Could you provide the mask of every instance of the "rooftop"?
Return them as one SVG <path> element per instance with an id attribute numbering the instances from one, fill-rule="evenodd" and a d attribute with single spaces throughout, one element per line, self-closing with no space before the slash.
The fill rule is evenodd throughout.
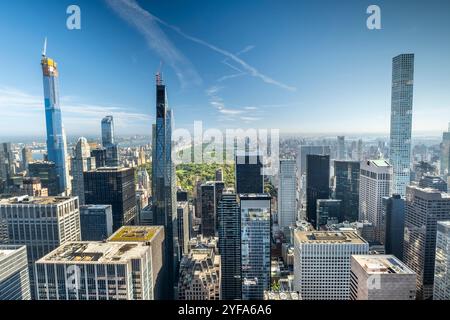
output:
<path id="1" fill-rule="evenodd" d="M 10 255 L 22 248 L 22 246 L 8 245 L 0 245 L 0 261 Z"/>
<path id="2" fill-rule="evenodd" d="M 119 242 L 150 242 L 159 231 L 164 228 L 161 226 L 125 226 L 121 228 L 108 239 L 108 241 Z"/>
<path id="3" fill-rule="evenodd" d="M 148 251 L 150 248 L 143 243 L 109 242 L 72 242 L 59 247 L 38 261 L 37 263 L 71 263 L 69 262 L 80 264 L 105 263 L 122 263 L 127 262 L 131 259 L 140 257 Z"/>
<path id="4" fill-rule="evenodd" d="M 307 243 L 311 244 L 316 243 L 332 244 L 339 243 L 366 244 L 368 243 L 354 231 L 337 231 L 339 232 L 331 231 L 296 231 L 295 235 L 300 243 Z"/>
<path id="5" fill-rule="evenodd" d="M 413 274 L 415 273 L 393 255 L 355 255 L 351 257 L 369 274 Z"/>
<path id="6" fill-rule="evenodd" d="M 389 167 L 391 166 L 389 162 L 386 160 L 369 160 L 370 164 L 375 166 L 378 167 Z"/>
<path id="7" fill-rule="evenodd" d="M 266 291 L 264 294 L 264 300 L 300 300 L 299 295 L 299 293 L 295 292 L 280 292 Z"/>
<path id="8" fill-rule="evenodd" d="M 22 196 L 20 197 L 14 197 L 0 200 L 0 205 L 44 205 L 59 204 L 75 198 L 69 197 L 38 197 Z"/>

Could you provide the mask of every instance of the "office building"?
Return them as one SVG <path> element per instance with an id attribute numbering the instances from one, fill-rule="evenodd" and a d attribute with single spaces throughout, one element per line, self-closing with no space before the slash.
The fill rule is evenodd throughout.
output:
<path id="1" fill-rule="evenodd" d="M 222 295 L 222 299 L 227 300 L 240 300 L 242 297 L 241 272 L 241 218 L 238 200 L 236 194 L 225 192 L 222 196 L 218 209 L 219 228 L 218 232 L 219 236 L 219 252 L 222 258 L 221 267 L 222 287 L 221 285 Z"/>
<path id="2" fill-rule="evenodd" d="M 156 292 L 162 266 L 162 246 L 164 239 L 164 231 L 162 227 L 149 229 L 138 227 L 133 229 L 125 228 L 121 229 L 106 242 L 72 242 L 61 246 L 36 262 L 35 271 L 37 279 L 37 291 L 39 300 L 153 300 L 159 298 Z"/>
<path id="3" fill-rule="evenodd" d="M 111 167 L 117 167 L 120 165 L 119 156 L 118 146 L 115 142 L 114 137 L 114 121 L 113 116 L 107 116 L 102 119 L 101 125 L 102 137 L 102 144 L 104 149 L 106 149 L 106 166 Z"/>
<path id="4" fill-rule="evenodd" d="M 15 172 L 14 165 L 14 161 L 13 154 L 11 148 L 11 143 L 1 143 L 0 146 L 0 185 L 5 185 L 3 186 L 8 187 L 12 185 L 12 178 Z"/>
<path id="5" fill-rule="evenodd" d="M 279 179 L 278 198 L 278 224 L 280 229 L 286 233 L 289 228 L 289 226 L 294 225 L 297 219 L 297 182 L 298 184 L 296 161 L 294 160 L 281 160 L 280 163 Z"/>
<path id="6" fill-rule="evenodd" d="M 407 187 L 405 218 L 404 241 L 403 262 L 417 274 L 417 298 L 425 300 L 431 298 L 433 294 L 433 288 L 435 268 L 437 225 L 437 221 L 446 220 L 450 220 L 450 194 L 440 192 L 437 190 L 428 188 L 424 189 L 416 186 Z"/>
<path id="7" fill-rule="evenodd" d="M 235 169 L 236 189 L 237 194 L 258 193 L 264 193 L 264 183 L 263 160 L 262 156 L 254 154 L 238 154 L 236 157 Z"/>
<path id="8" fill-rule="evenodd" d="M 201 186 L 201 215 L 201 231 L 203 236 L 208 237 L 212 237 L 216 236 L 218 226 L 217 211 L 218 204 L 221 198 L 224 188 L 224 182 L 207 182 Z"/>
<path id="9" fill-rule="evenodd" d="M 213 249 L 209 248 L 194 248 L 189 254 L 184 256 L 180 265 L 180 274 L 178 286 L 178 300 L 221 300 L 221 257 L 215 253 Z"/>
<path id="10" fill-rule="evenodd" d="M 346 160 L 346 149 L 345 140 L 345 136 L 338 136 L 337 139 L 337 157 L 336 155 L 337 160 Z"/>
<path id="11" fill-rule="evenodd" d="M 317 215 L 316 219 L 317 223 L 316 225 L 316 229 L 319 230 L 324 226 L 331 224 L 335 224 L 340 222 L 341 210 L 341 200 L 323 199 L 317 199 Z"/>
<path id="12" fill-rule="evenodd" d="M 107 154 L 106 149 L 102 148 L 91 149 L 91 156 L 95 158 L 95 167 L 97 168 L 101 168 L 106 166 L 106 162 Z"/>
<path id="13" fill-rule="evenodd" d="M 385 160 L 370 160 L 361 164 L 360 187 L 360 221 L 367 221 L 373 224 L 375 228 L 375 236 L 377 241 L 383 243 L 385 242 L 384 235 L 385 229 L 385 225 L 382 213 L 382 198 L 391 196 L 392 172 L 392 166 Z"/>
<path id="14" fill-rule="evenodd" d="M 192 223 L 191 218 L 190 206 L 189 202 L 181 201 L 183 202 L 177 202 L 177 212 L 178 232 L 179 250 L 180 250 L 179 254 L 180 258 L 183 254 L 188 254 L 188 244 L 191 237 L 191 233 L 190 231 Z"/>
<path id="15" fill-rule="evenodd" d="M 440 177 L 437 176 L 423 175 L 419 182 L 419 187 L 424 188 L 430 188 L 435 189 L 442 192 L 447 192 L 447 190 L 448 190 L 446 181 Z"/>
<path id="16" fill-rule="evenodd" d="M 72 241 L 81 241 L 79 209 L 78 198 L 62 197 L 50 197 L 36 198 L 24 196 L 13 198 L 0 200 L 0 224 L 6 225 L 8 237 L 7 243 L 11 245 L 23 245 L 27 246 L 27 250 L 31 292 L 32 298 L 35 298 L 35 280 L 33 270 L 33 263 L 60 245 Z"/>
<path id="17" fill-rule="evenodd" d="M 31 298 L 29 274 L 27 258 L 27 251 L 26 246 L 16 246 L 0 245 L 0 301 L 9 300 L 30 300 Z"/>
<path id="18" fill-rule="evenodd" d="M 113 217 L 113 231 L 117 230 L 121 227 L 127 225 L 132 225 L 135 221 L 137 213 L 135 194 L 134 168 L 113 168 L 105 167 L 84 173 L 85 193 L 85 198 L 86 204 L 105 205 L 111 205 Z"/>
<path id="19" fill-rule="evenodd" d="M 402 54 L 393 58 L 392 77 L 392 95 L 391 118 L 390 143 L 390 162 L 393 168 L 392 189 L 393 193 L 405 196 L 406 192 L 406 187 L 410 184 L 411 150 L 412 117 L 413 109 L 414 66 L 414 54 Z"/>
<path id="20" fill-rule="evenodd" d="M 150 177 L 146 169 L 140 169 L 138 172 L 138 184 L 140 188 L 145 190 L 148 192 L 152 191 L 151 190 L 151 182 Z"/>
<path id="21" fill-rule="evenodd" d="M 52 162 L 42 161 L 38 161 L 29 164 L 28 169 L 30 177 L 35 178 L 39 178 L 41 183 L 41 187 L 47 189 L 48 195 L 51 196 L 57 196 L 59 193 L 59 182 L 58 178 L 55 164 Z"/>
<path id="22" fill-rule="evenodd" d="M 87 141 L 87 139 L 82 137 L 78 141 L 75 150 L 75 154 L 72 160 L 71 170 L 73 179 L 72 180 L 72 196 L 78 196 L 80 205 L 85 205 L 84 184 L 84 172 L 90 171 L 95 169 L 96 162 L 95 157 L 91 157 L 90 147 Z"/>
<path id="23" fill-rule="evenodd" d="M 27 147 L 24 147 L 22 150 L 22 168 L 25 172 L 28 168 L 28 164 L 32 162 L 33 162 L 33 154 L 31 149 Z"/>
<path id="24" fill-rule="evenodd" d="M 168 269 L 168 286 L 167 298 L 172 300 L 175 296 L 174 289 L 177 284 L 178 266 L 179 257 L 176 255 L 179 251 L 178 247 L 178 243 L 176 203 L 176 174 L 174 164 L 172 158 L 172 139 L 173 117 L 172 110 L 169 109 L 167 97 L 166 87 L 163 83 L 162 75 L 158 73 L 156 77 L 156 122 L 153 126 L 152 143 L 152 190 L 153 212 L 154 217 L 153 222 L 156 225 L 162 225 L 165 227 L 166 241 L 165 251 L 166 265 Z"/>
<path id="25" fill-rule="evenodd" d="M 241 194 L 239 198 L 241 214 L 241 258 L 242 280 L 242 300 L 262 300 L 264 296 L 264 291 L 270 289 L 271 281 L 271 197 L 266 194 Z"/>
<path id="26" fill-rule="evenodd" d="M 297 164 L 299 172 L 299 176 L 301 177 L 301 176 L 306 174 L 307 166 L 307 156 L 310 155 L 321 155 L 325 156 L 326 155 L 330 156 L 331 154 L 331 147 L 329 146 L 311 146 L 303 145 L 299 147 L 299 153 L 297 159 Z"/>
<path id="27" fill-rule="evenodd" d="M 317 213 L 317 199 L 330 199 L 330 156 L 326 155 L 323 156 L 319 155 L 307 155 L 306 187 L 306 213 L 308 222 L 315 226 L 317 225 L 316 217 Z"/>
<path id="28" fill-rule="evenodd" d="M 440 166 L 440 175 L 444 177 L 449 176 L 450 174 L 450 122 L 449 125 L 448 131 L 443 133 L 443 136 L 441 145 Z"/>
<path id="29" fill-rule="evenodd" d="M 416 274 L 397 258 L 391 255 L 353 255 L 351 259 L 351 300 L 415 300 L 416 296 Z"/>
<path id="30" fill-rule="evenodd" d="M 341 200 L 341 216 L 339 220 L 353 222 L 358 221 L 359 215 L 360 169 L 360 161 L 334 161 L 335 187 L 335 199 Z"/>
<path id="31" fill-rule="evenodd" d="M 405 199 L 399 195 L 395 194 L 390 197 L 384 197 L 382 200 L 382 213 L 384 217 L 386 227 L 385 234 L 385 248 L 386 254 L 391 254 L 395 256 L 402 261 L 403 257 L 403 240 L 404 236 L 405 216 Z"/>
<path id="32" fill-rule="evenodd" d="M 44 188 L 43 189 L 40 179 L 41 178 L 25 177 L 23 179 L 23 190 L 26 195 L 33 197 L 44 197 L 48 196 L 48 189 Z"/>
<path id="33" fill-rule="evenodd" d="M 450 220 L 446 221 L 438 221 L 437 226 L 436 252 L 435 263 L 434 286 L 433 296 L 433 300 L 450 300 Z"/>
<path id="34" fill-rule="evenodd" d="M 59 85 L 58 81 L 59 75 L 57 63 L 53 59 L 46 57 L 46 42 L 45 44 L 41 62 L 43 77 L 43 83 L 45 103 L 45 114 L 47 133 L 47 160 L 54 163 L 58 182 L 58 195 L 66 192 L 69 188 L 69 176 L 67 160 L 67 147 L 66 138 L 62 121 L 62 117 L 59 98 Z"/>
<path id="35" fill-rule="evenodd" d="M 352 255 L 364 255 L 369 253 L 369 244 L 361 237 L 354 232 L 350 231 L 336 232 L 317 231 L 313 232 L 295 231 L 294 236 L 294 277 L 295 281 L 294 286 L 294 290 L 299 292 L 301 300 L 350 300 L 351 258 Z"/>
<path id="36" fill-rule="evenodd" d="M 81 241 L 102 241 L 108 238 L 112 234 L 113 230 L 113 224 L 112 209 L 111 205 L 85 205 L 80 207 L 80 215 L 81 237 Z"/>
<path id="37" fill-rule="evenodd" d="M 222 168 L 218 168 L 215 173 L 215 181 L 219 181 L 221 182 L 225 181 L 223 179 L 223 170 Z"/>

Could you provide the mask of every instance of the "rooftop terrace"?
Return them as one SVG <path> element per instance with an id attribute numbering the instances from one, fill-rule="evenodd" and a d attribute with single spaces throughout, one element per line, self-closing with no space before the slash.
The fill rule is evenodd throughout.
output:
<path id="1" fill-rule="evenodd" d="M 108 241 L 119 242 L 150 242 L 159 231 L 164 228 L 161 226 L 125 226 L 121 228 L 108 239 Z"/>

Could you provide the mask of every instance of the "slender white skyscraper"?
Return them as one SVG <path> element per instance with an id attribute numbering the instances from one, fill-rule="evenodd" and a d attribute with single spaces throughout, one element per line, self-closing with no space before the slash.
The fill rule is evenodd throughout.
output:
<path id="1" fill-rule="evenodd" d="M 294 225 L 296 221 L 297 211 L 297 203 L 296 199 L 297 185 L 296 164 L 296 160 L 280 160 L 279 185 L 278 212 L 278 222 L 279 226 L 282 231 L 288 230 L 289 226 Z M 288 232 L 285 234 L 289 234 Z"/>
<path id="2" fill-rule="evenodd" d="M 71 167 L 73 179 L 72 182 L 72 194 L 79 197 L 79 201 L 80 205 L 85 205 L 84 184 L 84 172 L 96 169 L 96 164 L 95 157 L 91 157 L 90 148 L 86 138 L 83 137 L 79 139 L 75 149 L 75 154 L 72 160 L 72 165 Z"/>
<path id="3" fill-rule="evenodd" d="M 401 54 L 393 59 L 392 80 L 392 94 L 391 117 L 390 148 L 390 161 L 393 167 L 393 193 L 405 196 L 406 192 L 406 187 L 410 182 L 411 143 L 412 121 L 413 96 L 414 74 L 414 54 Z"/>

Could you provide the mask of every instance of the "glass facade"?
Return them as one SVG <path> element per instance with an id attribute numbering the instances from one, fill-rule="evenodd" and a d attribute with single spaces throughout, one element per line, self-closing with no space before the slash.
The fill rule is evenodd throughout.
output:
<path id="1" fill-rule="evenodd" d="M 317 212 L 317 199 L 330 199 L 330 156 L 326 155 L 307 155 L 307 167 L 306 186 L 307 190 L 306 195 L 306 212 L 308 221 L 313 225 L 317 224 L 316 218 Z"/>
<path id="2" fill-rule="evenodd" d="M 410 183 L 411 149 L 411 141 L 413 102 L 414 70 L 414 54 L 401 54 L 393 59 L 392 78 L 392 98 L 391 121 L 390 144 L 390 162 L 393 167 L 393 193 L 405 196 L 406 188 Z"/>
<path id="3" fill-rule="evenodd" d="M 359 212 L 360 170 L 360 161 L 335 161 L 334 165 L 335 179 L 335 198 L 342 201 L 341 206 L 341 213 L 340 222 L 345 221 L 354 222 L 358 220 Z"/>

